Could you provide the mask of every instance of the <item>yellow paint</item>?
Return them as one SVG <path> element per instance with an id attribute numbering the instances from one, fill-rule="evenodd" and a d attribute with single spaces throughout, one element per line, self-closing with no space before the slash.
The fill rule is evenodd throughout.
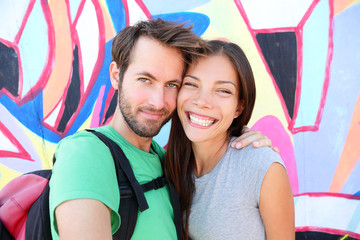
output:
<path id="1" fill-rule="evenodd" d="M 20 173 L 13 170 L 14 169 L 9 168 L 2 164 L 0 164 L 0 189 L 1 189 L 9 182 L 14 178 L 21 175 Z"/>
<path id="2" fill-rule="evenodd" d="M 349 235 L 347 233 L 345 236 L 340 239 L 341 240 L 346 240 L 344 239 L 348 238 Z"/>
<path id="3" fill-rule="evenodd" d="M 52 167 L 52 162 L 53 154 L 55 151 L 57 145 L 56 143 L 52 143 L 47 141 L 35 134 L 24 126 L 22 126 L 22 128 L 33 144 L 42 162 L 42 168 L 45 169 L 51 169 Z"/>
<path id="4" fill-rule="evenodd" d="M 288 129 L 288 124 L 284 112 L 272 81 L 271 77 L 267 71 L 265 66 L 257 49 L 251 34 L 248 29 L 237 7 L 233 1 L 214 0 L 207 4 L 191 10 L 193 12 L 198 12 L 207 15 L 210 19 L 210 25 L 202 37 L 207 40 L 221 38 L 229 39 L 231 41 L 238 44 L 243 50 L 248 58 L 253 70 L 256 82 L 256 88 L 257 94 L 255 106 L 249 125 L 250 127 L 261 118 L 267 115 L 272 115 L 277 117 L 281 122 L 291 139 L 292 139 L 292 135 Z"/>
<path id="5" fill-rule="evenodd" d="M 334 16 L 342 12 L 351 6 L 359 2 L 360 2 L 360 0 L 334 0 L 333 5 L 334 3 Z"/>
<path id="6" fill-rule="evenodd" d="M 84 130 L 85 129 L 89 129 L 91 124 L 91 121 L 93 113 L 91 113 L 91 114 L 84 122 L 80 127 L 78 131 Z"/>

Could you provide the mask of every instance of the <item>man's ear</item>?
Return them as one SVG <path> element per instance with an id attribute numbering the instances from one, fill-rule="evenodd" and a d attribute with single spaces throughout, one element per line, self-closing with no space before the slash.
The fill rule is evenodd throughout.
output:
<path id="1" fill-rule="evenodd" d="M 244 102 L 242 99 L 238 104 L 237 109 L 235 113 L 234 118 L 236 118 L 240 116 L 244 109 Z"/>
<path id="2" fill-rule="evenodd" d="M 116 90 L 118 90 L 119 84 L 119 77 L 120 69 L 118 67 L 116 62 L 112 61 L 110 65 L 110 66 L 109 70 L 111 83 L 112 87 Z"/>

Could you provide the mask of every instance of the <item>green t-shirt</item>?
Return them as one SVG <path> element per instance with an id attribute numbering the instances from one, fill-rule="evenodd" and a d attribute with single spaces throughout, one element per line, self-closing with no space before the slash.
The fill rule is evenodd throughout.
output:
<path id="1" fill-rule="evenodd" d="M 120 217 L 117 212 L 120 204 L 119 192 L 114 162 L 110 152 L 106 145 L 101 142 L 94 134 L 85 131 L 82 131 L 66 138 L 59 142 L 55 155 L 56 159 L 50 184 L 49 208 L 50 210 L 51 230 L 53 239 L 58 239 L 57 227 L 55 219 L 55 208 L 64 201 L 81 198 L 94 199 L 100 201 L 112 210 L 111 217 L 112 233 L 116 232 L 120 225 Z M 132 239 L 176 239 L 176 231 L 173 219 L 173 211 L 168 186 L 163 188 L 146 192 L 145 196 L 150 208 L 143 212 L 138 212 L 138 218 Z M 133 169 L 136 178 L 140 184 L 145 183 L 163 175 L 163 173 L 160 160 L 164 158 L 165 150 L 154 141 L 152 145 L 155 152 L 147 153 L 135 147 L 128 142 L 117 132 L 111 126 L 106 126 L 95 129 L 104 134 L 121 146 Z"/>

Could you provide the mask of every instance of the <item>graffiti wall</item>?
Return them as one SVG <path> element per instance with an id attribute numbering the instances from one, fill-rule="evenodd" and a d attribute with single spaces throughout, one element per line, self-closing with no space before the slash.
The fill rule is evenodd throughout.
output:
<path id="1" fill-rule="evenodd" d="M 52 155 L 59 140 L 82 129 L 107 124 L 114 111 L 117 102 L 108 77 L 111 42 L 117 32 L 141 19 L 161 18 L 193 24 L 195 33 L 207 39 L 226 39 L 237 43 L 243 48 L 252 65 L 256 79 L 257 97 L 254 113 L 249 125 L 267 135 L 279 149 L 286 166 L 295 198 L 297 239 L 360 239 L 360 6 L 359 0 L 182 0 L 64 0 L 0 0 L 0 189 L 13 178 L 25 172 L 52 167 Z M 162 145 L 166 145 L 169 128 L 167 124 L 155 139 Z"/>

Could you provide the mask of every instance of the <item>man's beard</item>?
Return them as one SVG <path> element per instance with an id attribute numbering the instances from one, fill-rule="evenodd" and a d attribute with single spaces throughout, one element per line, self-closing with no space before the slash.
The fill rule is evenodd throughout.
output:
<path id="1" fill-rule="evenodd" d="M 118 97 L 119 108 L 125 121 L 132 131 L 139 136 L 148 138 L 156 136 L 160 131 L 163 126 L 171 119 L 171 115 L 167 109 L 156 110 L 150 107 L 139 107 L 132 112 L 131 104 L 127 101 L 124 93 L 120 87 Z M 139 122 L 136 118 L 136 111 L 140 111 L 144 111 L 162 114 L 169 116 L 161 122 L 158 122 L 161 120 L 156 120 L 146 119 L 143 123 Z"/>

